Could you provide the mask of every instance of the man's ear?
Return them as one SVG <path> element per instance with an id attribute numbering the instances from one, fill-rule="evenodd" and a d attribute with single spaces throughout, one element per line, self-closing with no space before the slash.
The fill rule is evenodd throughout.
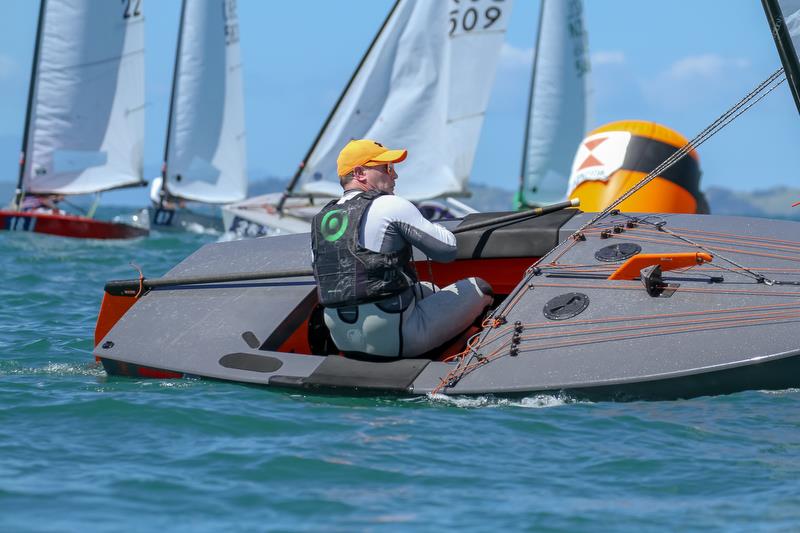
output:
<path id="1" fill-rule="evenodd" d="M 359 182 L 363 182 L 366 178 L 366 176 L 365 171 L 363 166 L 356 166 L 353 170 L 353 178 L 359 181 Z"/>

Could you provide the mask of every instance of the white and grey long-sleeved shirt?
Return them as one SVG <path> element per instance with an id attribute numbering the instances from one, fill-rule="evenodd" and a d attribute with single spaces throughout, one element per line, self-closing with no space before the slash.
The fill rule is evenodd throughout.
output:
<path id="1" fill-rule="evenodd" d="M 448 262 L 455 259 L 457 250 L 455 236 L 443 226 L 428 221 L 410 201 L 394 195 L 382 195 L 374 200 L 362 218 L 359 233 L 359 244 L 374 252 L 387 253 L 398 251 L 409 243 L 437 262 Z M 336 204 L 342 204 L 364 192 L 360 190 L 348 190 Z"/>

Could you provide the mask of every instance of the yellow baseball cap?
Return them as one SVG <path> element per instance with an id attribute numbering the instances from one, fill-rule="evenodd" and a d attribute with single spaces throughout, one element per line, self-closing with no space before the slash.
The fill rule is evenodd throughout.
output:
<path id="1" fill-rule="evenodd" d="M 397 163 L 403 161 L 407 156 L 407 150 L 403 149 L 398 149 L 394 150 L 388 149 L 379 143 L 368 139 L 362 139 L 360 140 L 352 140 L 342 149 L 337 159 L 337 172 L 339 176 L 344 176 L 351 172 L 356 166 L 376 166 L 389 163 Z"/>

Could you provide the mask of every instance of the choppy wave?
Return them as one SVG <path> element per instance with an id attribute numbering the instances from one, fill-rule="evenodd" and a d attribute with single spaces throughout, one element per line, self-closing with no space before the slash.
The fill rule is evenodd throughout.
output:
<path id="1" fill-rule="evenodd" d="M 216 235 L 154 234 L 150 238 L 123 242 L 82 241 L 0 233 L 0 268 L 7 279 L 0 287 L 0 528 L 6 531 L 39 530 L 319 530 L 332 531 L 465 529 L 469 530 L 639 531 L 644 530 L 794 530 L 800 518 L 797 494 L 800 490 L 800 390 L 748 393 L 675 402 L 590 403 L 559 395 L 533 395 L 521 398 L 434 396 L 414 398 L 353 398 L 280 391 L 208 380 L 145 380 L 106 376 L 91 354 L 94 324 L 105 280 L 136 277 L 131 260 L 149 276 L 161 275 Z"/>
<path id="2" fill-rule="evenodd" d="M 491 395 L 469 396 L 452 396 L 440 393 L 435 394 L 428 394 L 427 397 L 433 404 L 441 403 L 461 408 L 473 409 L 478 408 L 515 407 L 536 409 L 556 407 L 577 403 L 578 401 L 564 394 L 547 395 L 541 394 L 514 399 L 496 397 Z"/>

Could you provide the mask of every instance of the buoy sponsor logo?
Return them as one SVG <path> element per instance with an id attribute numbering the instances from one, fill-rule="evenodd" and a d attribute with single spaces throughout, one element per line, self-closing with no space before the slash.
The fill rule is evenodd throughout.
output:
<path id="1" fill-rule="evenodd" d="M 568 186 L 569 195 L 573 192 L 577 186 L 586 181 L 595 180 L 607 181 L 611 175 L 622 167 L 628 146 L 632 137 L 631 132 L 619 131 L 617 132 L 604 132 L 586 137 L 579 147 L 574 160 Z"/>
<path id="2" fill-rule="evenodd" d="M 320 229 L 323 236 L 326 241 L 333 242 L 342 237 L 346 230 L 349 222 L 349 217 L 345 211 L 337 209 L 326 213 L 322 219 Z"/>

